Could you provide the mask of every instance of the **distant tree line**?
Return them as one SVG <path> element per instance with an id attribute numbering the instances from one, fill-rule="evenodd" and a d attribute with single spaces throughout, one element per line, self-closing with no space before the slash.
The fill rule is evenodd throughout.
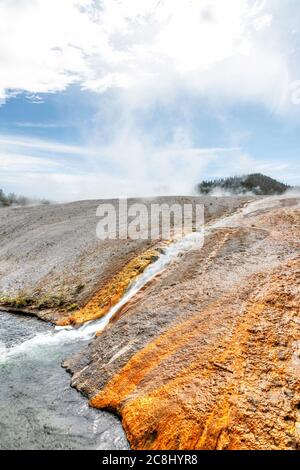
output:
<path id="1" fill-rule="evenodd" d="M 12 205 L 25 206 L 29 204 L 37 203 L 40 204 L 50 204 L 50 201 L 49 201 L 45 199 L 40 200 L 38 199 L 31 199 L 24 196 L 20 196 L 13 193 L 9 193 L 7 196 L 1 188 L 0 190 L 0 207 L 8 207 Z"/>
<path id="2" fill-rule="evenodd" d="M 259 173 L 257 174 L 252 174 L 244 176 L 237 176 L 207 181 L 203 181 L 197 185 L 197 191 L 201 194 L 207 195 L 213 192 L 214 190 L 219 188 L 230 193 L 237 194 L 242 194 L 251 193 L 255 195 L 277 195 L 282 194 L 289 189 L 291 189 L 291 187 L 272 178 Z"/>

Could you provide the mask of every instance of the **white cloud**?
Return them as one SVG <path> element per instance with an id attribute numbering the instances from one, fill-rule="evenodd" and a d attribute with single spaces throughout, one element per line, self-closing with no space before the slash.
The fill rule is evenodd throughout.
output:
<path id="1" fill-rule="evenodd" d="M 91 0 L 0 0 L 0 100 L 6 98 L 11 90 L 23 90 L 36 96 L 40 93 L 63 90 L 71 83 L 78 82 L 85 88 L 101 92 L 111 87 L 134 89 L 131 99 L 140 103 L 142 96 L 153 97 L 176 91 L 177 87 L 184 87 L 205 95 L 220 96 L 235 99 L 256 100 L 274 108 L 285 108 L 288 98 L 284 93 L 296 71 L 295 60 L 291 63 L 291 50 L 295 45 L 295 36 L 289 16 L 296 16 L 290 0 L 280 3 L 276 0 L 257 1 L 249 0 L 201 0 L 104 0 L 100 2 Z M 291 31 L 286 31 L 286 26 L 291 23 Z M 289 17 L 289 24 L 284 20 Z M 296 11 L 299 17 L 300 8 Z"/>
<path id="2" fill-rule="evenodd" d="M 34 128 L 47 129 L 65 128 L 71 126 L 71 124 L 62 121 L 54 122 L 37 122 L 23 121 L 19 121 L 21 122 L 16 122 L 15 125 L 20 128 L 27 128 L 36 129 Z"/>
<path id="3" fill-rule="evenodd" d="M 60 200 L 72 200 L 79 198 L 134 196 L 162 194 L 191 193 L 193 188 L 209 165 L 224 158 L 228 160 L 241 151 L 237 148 L 198 148 L 192 147 L 188 136 L 180 129 L 176 131 L 172 140 L 167 144 L 158 146 L 153 143 L 147 134 L 136 135 L 130 128 L 124 128 L 115 140 L 107 146 L 86 148 L 78 146 L 70 146 L 38 139 L 21 139 L 15 136 L 0 136 L 0 160 L 1 183 L 6 191 L 22 192 L 26 195 L 53 198 Z"/>
<path id="4" fill-rule="evenodd" d="M 41 173 L 44 171 L 48 172 L 55 168 L 62 167 L 62 164 L 56 161 L 52 161 L 51 159 L 34 157 L 30 155 L 24 154 L 14 154 L 12 153 L 8 154 L 0 152 L 0 167 L 1 175 L 5 180 L 5 175 L 12 175 L 19 174 L 24 176 L 24 172 L 36 172 Z"/>
<path id="5" fill-rule="evenodd" d="M 1 185 L 6 192 L 16 192 L 32 197 L 49 198 L 58 201 L 69 201 L 78 199 L 103 198 L 126 196 L 152 196 L 157 195 L 192 194 L 194 186 L 205 177 L 220 177 L 232 174 L 243 174 L 251 172 L 264 172 L 281 180 L 284 172 L 287 182 L 296 183 L 295 178 L 295 167 L 273 161 L 258 161 L 246 154 L 239 148 L 196 148 L 192 146 L 188 135 L 181 129 L 177 129 L 170 143 L 160 146 L 154 145 L 146 134 L 136 137 L 130 131 L 125 129 L 110 146 L 87 149 L 83 147 L 64 146 L 58 143 L 35 139 L 22 141 L 14 136 L 0 136 L 1 149 L 0 158 Z M 76 161 L 74 157 L 74 149 L 76 153 Z"/>
<path id="6" fill-rule="evenodd" d="M 225 0 L 0 0 L 0 104 L 23 90 L 28 100 L 37 104 L 42 103 L 44 93 L 65 90 L 71 83 L 78 83 L 82 88 L 102 93 L 112 88 L 120 90 L 116 97 L 100 112 L 109 115 L 113 135 L 106 146 L 99 140 L 101 117 L 94 133 L 92 129 L 87 130 L 87 147 L 68 145 L 50 141 L 5 135 L 0 135 L 0 153 L 1 181 L 7 189 L 33 196 L 48 197 L 60 200 L 73 200 L 79 198 L 153 194 L 190 193 L 194 185 L 204 176 L 226 176 L 231 173 L 263 171 L 280 178 L 283 171 L 287 179 L 294 180 L 294 168 L 280 166 L 275 162 L 257 161 L 239 148 L 199 148 L 187 131 L 188 122 L 182 112 L 182 128 L 172 124 L 173 136 L 161 140 L 136 121 L 135 108 L 144 110 L 156 103 L 171 104 L 169 109 L 175 109 L 176 97 L 183 91 L 190 97 L 201 97 L 204 104 L 221 102 L 223 106 L 250 101 L 282 113 L 298 107 L 292 106 L 290 83 L 300 78 L 297 28 L 300 20 L 300 8 L 291 0 Z M 247 133 L 233 138 L 239 145 Z M 51 127 L 51 123 L 41 123 L 41 127 Z M 32 123 L 18 123 L 22 127 Z"/>
<path id="7" fill-rule="evenodd" d="M 32 151 L 34 150 L 38 150 L 50 153 L 62 154 L 77 155 L 86 155 L 93 154 L 97 151 L 83 147 L 63 144 L 56 142 L 33 138 L 29 138 L 7 135 L 0 135 L 0 143 L 3 150 L 5 146 L 19 148 L 28 148 Z"/>

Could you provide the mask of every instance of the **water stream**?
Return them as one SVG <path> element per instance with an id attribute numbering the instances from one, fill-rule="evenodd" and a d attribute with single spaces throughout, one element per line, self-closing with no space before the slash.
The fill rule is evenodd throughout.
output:
<path id="1" fill-rule="evenodd" d="M 73 341 L 73 343 L 47 342 L 47 338 L 52 336 L 53 327 L 35 318 L 1 312 L 0 347 L 0 449 L 128 449 L 128 443 L 118 418 L 108 413 L 89 408 L 87 399 L 70 387 L 70 377 L 60 365 L 61 361 L 66 357 L 87 344 L 86 340 Z"/>
<path id="2" fill-rule="evenodd" d="M 165 269 L 172 261 L 191 249 L 201 248 L 204 234 L 197 232 L 188 235 L 182 239 L 169 245 L 156 262 L 151 265 L 133 282 L 124 296 L 110 311 L 106 316 L 98 320 L 89 322 L 78 328 L 68 327 L 54 327 L 36 319 L 1 312 L 0 341 L 0 449 L 74 449 L 127 449 L 128 444 L 120 423 L 117 418 L 107 413 L 89 408 L 86 398 L 70 387 L 70 378 L 60 366 L 61 360 L 84 347 L 94 336 L 96 332 L 103 330 L 113 316 L 124 305 L 152 279 Z M 249 204 L 237 213 L 207 226 L 206 230 L 237 224 L 238 217 L 247 215 L 253 210 L 259 209 L 267 202 L 258 201 Z"/>

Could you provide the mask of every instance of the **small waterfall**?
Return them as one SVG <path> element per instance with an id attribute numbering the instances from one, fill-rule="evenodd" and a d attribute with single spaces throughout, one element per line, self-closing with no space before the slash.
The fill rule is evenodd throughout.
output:
<path id="1" fill-rule="evenodd" d="M 157 261 L 150 265 L 130 286 L 128 290 L 123 297 L 103 318 L 93 321 L 88 322 L 78 328 L 73 328 L 72 326 L 62 327 L 56 327 L 50 332 L 37 334 L 32 338 L 5 351 L 4 357 L 7 359 L 10 357 L 30 352 L 36 354 L 42 353 L 46 349 L 57 346 L 74 342 L 81 342 L 89 340 L 93 338 L 96 332 L 102 331 L 106 326 L 114 315 L 150 281 L 161 272 L 174 260 L 182 254 L 192 249 L 201 249 L 204 237 L 204 231 L 188 234 L 182 239 L 173 243 L 166 248 Z"/>

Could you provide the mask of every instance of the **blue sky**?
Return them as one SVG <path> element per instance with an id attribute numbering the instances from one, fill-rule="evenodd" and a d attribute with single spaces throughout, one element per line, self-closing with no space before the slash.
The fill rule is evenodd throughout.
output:
<path id="1" fill-rule="evenodd" d="M 300 3 L 294 0 L 277 1 L 231 0 L 222 3 L 216 0 L 102 0 L 48 0 L 0 0 L 0 42 L 4 45 L 0 52 L 1 69 L 0 86 L 0 185 L 5 191 L 62 201 L 88 198 L 164 194 L 191 194 L 196 183 L 205 178 L 262 172 L 291 184 L 300 184 L 299 168 L 300 129 L 300 60 L 299 45 Z"/>

